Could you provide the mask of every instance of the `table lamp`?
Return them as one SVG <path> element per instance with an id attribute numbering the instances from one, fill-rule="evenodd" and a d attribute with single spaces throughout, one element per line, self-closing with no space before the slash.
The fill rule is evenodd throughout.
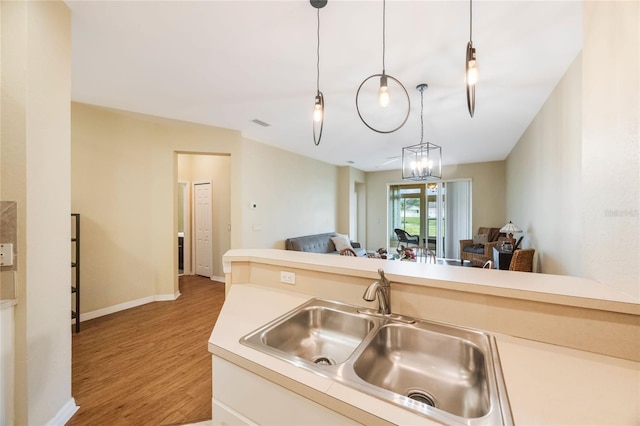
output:
<path id="1" fill-rule="evenodd" d="M 513 237 L 513 233 L 519 233 L 523 231 L 517 226 L 510 221 L 509 223 L 508 223 L 500 229 L 500 232 L 503 233 L 507 234 L 507 235 L 510 240 L 513 246 L 514 243 L 515 245 L 515 240 Z"/>

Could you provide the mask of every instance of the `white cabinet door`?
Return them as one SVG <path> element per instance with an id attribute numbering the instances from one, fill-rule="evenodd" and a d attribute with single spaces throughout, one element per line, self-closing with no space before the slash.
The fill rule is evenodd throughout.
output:
<path id="1" fill-rule="evenodd" d="M 327 408 L 216 356 L 213 356 L 213 424 L 217 426 L 235 424 L 230 422 L 230 415 L 238 421 L 244 421 L 245 424 L 293 426 L 357 425 L 358 423 Z M 225 409 L 220 409 L 221 404 Z"/>

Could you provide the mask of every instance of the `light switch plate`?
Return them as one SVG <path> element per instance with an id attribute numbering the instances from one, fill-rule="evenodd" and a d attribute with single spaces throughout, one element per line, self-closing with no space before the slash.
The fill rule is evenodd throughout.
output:
<path id="1" fill-rule="evenodd" d="M 0 266 L 13 266 L 13 244 L 9 243 L 2 243 L 0 246 Z"/>

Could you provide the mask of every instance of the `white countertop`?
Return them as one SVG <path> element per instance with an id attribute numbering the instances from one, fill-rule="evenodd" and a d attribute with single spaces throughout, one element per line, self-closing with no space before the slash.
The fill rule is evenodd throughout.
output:
<path id="1" fill-rule="evenodd" d="M 514 298 L 605 310 L 640 315 L 640 300 L 623 293 L 612 287 L 592 280 L 575 277 L 546 274 L 518 272 L 477 268 L 375 259 L 334 256 L 323 254 L 271 249 L 236 249 L 227 251 L 223 258 L 224 273 L 230 273 L 232 261 L 247 261 L 294 267 L 296 264 L 305 269 L 364 277 L 377 278 L 376 268 L 384 268 L 385 274 L 392 281 L 423 286 L 425 279 L 431 280 L 429 286 L 486 294 L 491 294 Z"/>
<path id="2" fill-rule="evenodd" d="M 605 425 L 640 424 L 640 363 L 570 349 L 494 333 L 497 341 L 514 420 L 517 425 Z M 256 364 L 284 378 L 279 384 L 286 386 L 286 378 L 364 410 L 394 424 L 437 424 L 425 418 L 293 365 L 238 343 L 241 337 L 307 301 L 310 297 L 296 293 L 249 284 L 233 284 L 230 289 L 209 341 L 209 351 L 251 370 Z"/>

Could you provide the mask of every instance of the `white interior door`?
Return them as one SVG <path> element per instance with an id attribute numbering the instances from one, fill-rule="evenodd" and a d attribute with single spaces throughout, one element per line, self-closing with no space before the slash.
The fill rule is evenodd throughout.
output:
<path id="1" fill-rule="evenodd" d="M 208 277 L 211 277 L 212 271 L 212 217 L 211 194 L 211 183 L 194 183 L 194 200 L 195 206 L 194 211 L 195 245 L 195 274 Z"/>

